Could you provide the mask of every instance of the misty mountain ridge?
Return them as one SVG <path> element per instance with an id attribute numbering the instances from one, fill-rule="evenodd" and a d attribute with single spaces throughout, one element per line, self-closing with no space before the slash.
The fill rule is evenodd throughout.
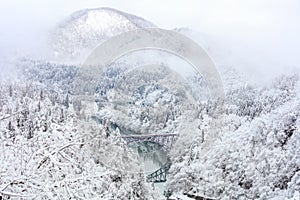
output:
<path id="1" fill-rule="evenodd" d="M 52 33 L 50 40 L 52 44 L 53 55 L 55 59 L 66 61 L 75 60 L 83 62 L 83 59 L 87 56 L 89 52 L 101 43 L 116 35 L 132 30 L 140 28 L 145 28 L 156 27 L 154 24 L 140 17 L 133 15 L 111 8 L 97 8 L 93 9 L 86 9 L 75 12 L 69 17 L 57 26 L 55 30 Z"/>
<path id="2" fill-rule="evenodd" d="M 291 76 L 282 75 L 270 82 L 268 87 L 262 87 L 249 83 L 249 74 L 242 69 L 267 65 L 267 61 L 248 51 L 237 52 L 240 48 L 219 40 L 213 36 L 186 28 L 174 29 L 199 43 L 214 61 L 223 81 L 226 97 L 222 102 L 206 101 L 199 101 L 189 107 L 183 105 L 189 98 L 184 95 L 186 91 L 184 85 L 179 86 L 179 78 L 166 66 L 145 65 L 126 73 L 126 65 L 120 62 L 106 68 L 96 84 L 95 99 L 91 105 L 86 105 L 74 96 L 74 83 L 83 60 L 96 46 L 118 34 L 139 28 L 155 27 L 152 23 L 139 17 L 108 8 L 78 10 L 56 27 L 50 38 L 53 45 L 49 57 L 43 60 L 23 59 L 14 64 L 23 75 L 15 82 L 0 82 L 0 117 L 0 144 L 4 144 L 0 156 L 1 179 L 0 184 L 0 198 L 10 198 L 14 195 L 44 199 L 70 198 L 93 199 L 164 199 L 146 179 L 134 152 L 129 149 L 127 143 L 120 137 L 122 129 L 112 129 L 110 122 L 120 127 L 138 134 L 161 133 L 179 133 L 178 139 L 170 151 L 171 167 L 167 178 L 166 191 L 171 195 L 186 195 L 197 198 L 218 199 L 284 199 L 295 200 L 300 198 L 300 128 L 300 79 L 296 72 Z M 206 96 L 197 87 L 204 80 L 196 79 L 189 84 L 201 95 Z M 90 119 L 91 115 L 101 118 L 101 124 Z M 220 114 L 220 105 L 224 106 Z M 82 80 L 82 86 L 86 81 Z"/>

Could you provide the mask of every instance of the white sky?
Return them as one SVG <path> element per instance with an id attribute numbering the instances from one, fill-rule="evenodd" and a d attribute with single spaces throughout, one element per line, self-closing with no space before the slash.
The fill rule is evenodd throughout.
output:
<path id="1" fill-rule="evenodd" d="M 26 48 L 34 48 L 37 43 L 41 43 L 46 37 L 45 33 L 53 28 L 55 24 L 73 12 L 80 9 L 98 7 L 111 7 L 140 16 L 150 21 L 163 28 L 188 27 L 213 36 L 223 40 L 229 44 L 236 45 L 240 45 L 247 49 L 264 55 L 274 62 L 282 65 L 295 66 L 299 66 L 300 60 L 300 0 L 206 0 L 97 0 L 1 0 L 0 5 L 0 55 L 12 50 Z"/>

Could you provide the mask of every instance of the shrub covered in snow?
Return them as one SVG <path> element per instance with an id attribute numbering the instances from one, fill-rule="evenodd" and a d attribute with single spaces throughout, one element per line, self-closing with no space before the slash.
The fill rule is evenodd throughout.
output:
<path id="1" fill-rule="evenodd" d="M 1 83 L 1 104 L 0 109 L 2 117 L 0 123 L 1 133 L 0 142 L 1 146 L 0 157 L 0 197 L 5 198 L 22 199 L 108 199 L 156 199 L 160 197 L 145 180 L 144 176 L 137 162 L 135 154 L 130 150 L 119 136 L 119 132 L 110 130 L 108 124 L 100 125 L 86 118 L 78 117 L 73 109 L 71 98 L 66 95 L 51 93 L 41 90 L 40 86 L 33 84 L 11 83 Z"/>
<path id="2" fill-rule="evenodd" d="M 299 99 L 295 94 L 295 86 L 298 79 L 296 75 L 290 77 L 282 77 L 276 80 L 273 85 L 263 89 L 245 88 L 241 88 L 232 92 L 227 94 L 227 100 L 224 105 L 225 109 L 225 113 L 219 117 L 223 119 L 223 123 L 219 128 L 219 137 L 212 143 L 208 146 L 203 138 L 210 137 L 211 131 L 216 128 L 213 123 L 215 119 L 205 112 L 200 112 L 199 131 L 185 133 L 190 136 L 180 136 L 194 138 L 182 151 L 174 151 L 172 157 L 173 163 L 169 177 L 168 190 L 175 192 L 180 192 L 198 196 L 214 198 L 229 199 L 294 199 L 299 196 L 300 186 L 300 125 L 300 103 Z M 181 143 L 177 143 L 179 149 Z"/>

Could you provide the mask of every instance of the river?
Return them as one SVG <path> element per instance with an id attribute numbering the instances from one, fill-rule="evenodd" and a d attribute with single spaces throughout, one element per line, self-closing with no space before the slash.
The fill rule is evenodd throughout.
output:
<path id="1" fill-rule="evenodd" d="M 155 143 L 149 142 L 143 142 L 139 143 L 134 143 L 129 145 L 129 147 L 133 149 L 138 155 L 139 162 L 141 165 L 144 171 L 146 176 L 157 170 L 163 165 L 168 162 L 169 162 L 169 158 L 166 152 L 162 149 L 160 145 Z M 122 127 L 118 126 L 117 124 L 111 123 L 110 126 L 114 131 L 117 127 L 120 131 L 120 135 L 136 135 L 140 134 Z M 154 183 L 154 187 L 158 189 L 159 192 L 163 194 L 165 186 L 165 182 L 161 183 Z M 102 120 L 98 118 L 94 117 L 93 118 L 100 124 L 102 124 Z"/>

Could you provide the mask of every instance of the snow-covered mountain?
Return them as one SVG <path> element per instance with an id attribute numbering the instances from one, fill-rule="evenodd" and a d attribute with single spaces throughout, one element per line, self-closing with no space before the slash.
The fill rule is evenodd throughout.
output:
<path id="1" fill-rule="evenodd" d="M 104 70 L 95 92 L 96 101 L 90 105 L 75 98 L 73 91 L 73 83 L 79 68 L 78 64 L 98 44 L 122 32 L 142 27 L 153 27 L 154 25 L 144 19 L 109 8 L 101 8 L 77 11 L 57 27 L 51 38 L 56 61 L 73 61 L 74 65 L 63 64 L 51 61 L 24 60 L 14 66 L 22 69 L 22 81 L 0 82 L 0 144 L 2 144 L 0 154 L 0 199 L 17 198 L 55 199 L 68 197 L 72 199 L 160 199 L 161 197 L 151 185 L 147 183 L 135 153 L 131 151 L 120 136 L 122 130 L 132 133 L 169 133 L 178 132 L 180 136 L 169 155 L 172 165 L 167 178 L 166 194 L 179 194 L 184 199 L 188 196 L 195 199 L 262 199 L 299 199 L 300 183 L 300 130 L 300 80 L 297 74 L 290 76 L 281 76 L 273 81 L 269 87 L 260 87 L 247 83 L 246 76 L 240 74 L 241 69 L 256 69 L 267 64 L 266 60 L 259 58 L 246 51 L 238 52 L 234 44 L 229 45 L 212 36 L 186 29 L 174 29 L 199 43 L 215 61 L 226 90 L 226 97 L 220 110 L 219 102 L 201 101 L 194 105 L 183 107 L 186 97 L 182 95 L 174 81 L 179 82 L 179 77 L 171 76 L 172 72 L 168 67 L 146 65 L 147 70 L 141 67 L 124 74 L 126 65 L 122 62 Z M 89 120 L 96 116 L 100 118 L 102 123 Z M 199 85 L 201 81 L 191 81 L 191 85 Z M 108 120 L 117 127 L 115 130 Z M 203 95 L 196 87 L 198 94 Z"/>
<path id="2" fill-rule="evenodd" d="M 81 61 L 86 57 L 91 50 L 104 41 L 112 37 L 121 33 L 139 28 L 144 28 L 155 27 L 155 25 L 145 19 L 111 8 L 96 8 L 94 9 L 87 9 L 78 11 L 74 13 L 60 24 L 56 28 L 53 32 L 50 40 L 53 51 L 54 57 L 59 60 L 67 61 L 72 60 Z"/>

